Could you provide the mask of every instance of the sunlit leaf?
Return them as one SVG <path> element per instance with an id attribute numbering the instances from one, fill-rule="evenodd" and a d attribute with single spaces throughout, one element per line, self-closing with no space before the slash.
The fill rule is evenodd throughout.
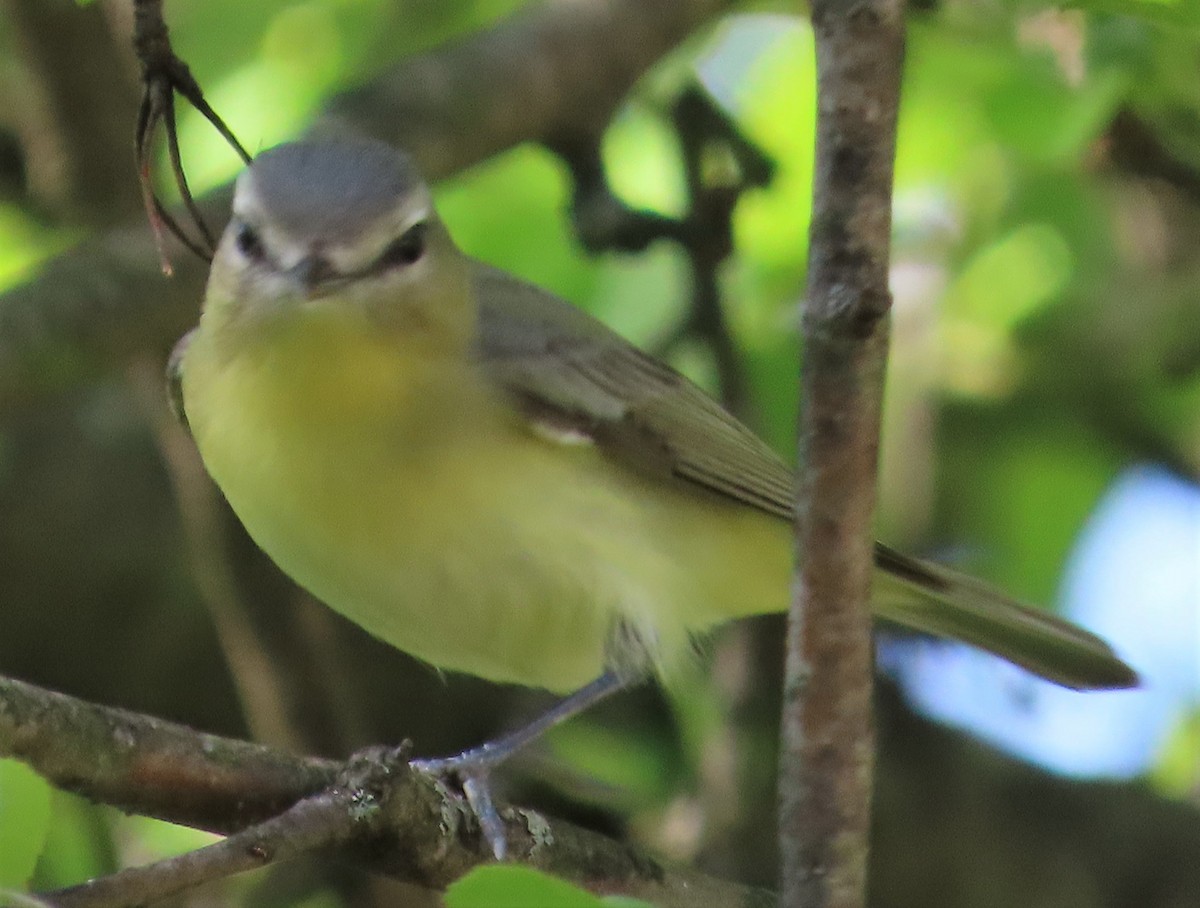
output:
<path id="1" fill-rule="evenodd" d="M 38 863 L 32 886 L 39 890 L 56 889 L 116 870 L 110 820 L 112 812 L 75 795 L 56 790 L 52 792 L 52 810 L 43 853 Z"/>
<path id="2" fill-rule="evenodd" d="M 583 719 L 555 728 L 547 741 L 552 752 L 597 785 L 602 795 L 598 800 L 606 804 L 620 804 L 629 809 L 661 802 L 670 790 L 675 749 L 665 740 L 644 735 L 631 734 L 631 729 L 603 726 L 599 722 Z"/>
<path id="3" fill-rule="evenodd" d="M 624 107 L 610 125 L 604 140 L 604 158 L 614 192 L 628 204 L 636 208 L 646 208 L 677 217 L 683 213 L 686 199 L 678 143 L 668 124 L 643 105 L 633 104 Z"/>
<path id="4" fill-rule="evenodd" d="M 600 908 L 603 904 L 599 898 L 569 883 L 530 868 L 517 865 L 493 865 L 477 867 L 449 887 L 443 897 L 447 908 L 528 908 L 533 905 L 548 908 Z"/>
<path id="5" fill-rule="evenodd" d="M 815 120 L 815 61 L 811 29 L 801 20 L 786 20 L 786 27 L 781 27 L 776 40 L 766 49 L 748 73 L 737 102 L 738 121 L 750 140 L 758 144 L 779 166 L 769 189 L 749 193 L 739 206 L 736 215 L 737 242 L 742 254 L 765 270 L 769 268 L 790 275 L 792 282 L 804 266 L 812 193 L 812 169 Z"/>
<path id="6" fill-rule="evenodd" d="M 547 151 L 524 145 L 443 182 L 436 187 L 438 209 L 458 245 L 470 255 L 503 268 L 574 300 L 587 297 L 594 285 L 596 266 L 587 259 L 567 231 L 565 215 L 569 198 L 567 181 L 563 166 Z"/>
<path id="7" fill-rule="evenodd" d="M 984 249 L 968 263 L 947 295 L 947 305 L 955 316 L 983 321 L 1001 331 L 1007 331 L 1037 308 L 1060 294 L 1072 276 L 1073 262 L 1070 250 L 1054 227 L 1044 224 L 1024 224 Z"/>
<path id="8" fill-rule="evenodd" d="M 654 908 L 651 904 L 641 900 L 623 896 L 598 897 L 572 884 L 528 867 L 511 864 L 478 866 L 449 887 L 443 897 L 447 908 L 566 908 Z"/>
<path id="9" fill-rule="evenodd" d="M 1152 774 L 1153 781 L 1164 792 L 1184 798 L 1190 797 L 1200 783 L 1200 712 L 1193 712 L 1179 726 L 1168 742 Z"/>
<path id="10" fill-rule="evenodd" d="M 14 888 L 24 886 L 32 876 L 35 865 L 42 852 L 51 815 L 50 805 L 51 801 L 49 784 L 24 763 L 10 759 L 0 759 L 0 887 Z"/>

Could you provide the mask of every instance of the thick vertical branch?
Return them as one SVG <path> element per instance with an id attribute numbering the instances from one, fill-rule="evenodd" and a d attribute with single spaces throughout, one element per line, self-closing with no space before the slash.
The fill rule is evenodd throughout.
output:
<path id="1" fill-rule="evenodd" d="M 890 298 L 887 283 L 892 175 L 904 38 L 900 0 L 814 0 L 812 14 L 818 61 L 818 125 L 807 299 L 803 319 L 802 411 L 799 431 L 800 477 L 797 516 L 797 577 L 789 624 L 780 785 L 781 819 L 782 904 L 807 908 L 864 905 L 873 756 L 871 643 L 868 598 L 872 566 L 871 529 Z"/>

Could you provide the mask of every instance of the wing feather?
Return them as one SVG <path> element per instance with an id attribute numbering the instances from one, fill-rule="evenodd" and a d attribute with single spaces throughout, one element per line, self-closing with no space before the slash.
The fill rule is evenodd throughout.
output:
<path id="1" fill-rule="evenodd" d="M 481 317 L 479 361 L 533 422 L 572 436 L 585 435 L 612 457 L 634 469 L 649 469 L 783 519 L 792 516 L 794 475 L 765 444 L 706 394 L 668 367 L 641 352 L 594 319 L 548 293 L 495 270 L 480 265 L 477 280 Z M 888 582 L 875 591 L 876 614 L 928 633 L 969 641 L 1063 685 L 1082 689 L 1135 686 L 1138 677 L 1101 639 L 1056 617 L 1024 606 L 983 585 L 946 568 L 911 559 L 877 543 L 875 561 Z"/>
<path id="2" fill-rule="evenodd" d="M 197 329 L 193 328 L 183 335 L 176 343 L 169 356 L 165 375 L 168 401 L 173 414 L 183 427 L 190 430 L 185 407 L 182 384 L 182 363 L 184 355 L 195 334 Z"/>
<path id="3" fill-rule="evenodd" d="M 669 367 L 637 349 L 600 322 L 545 291 L 481 264 L 476 272 L 476 290 L 480 304 L 479 360 L 488 372 L 511 395 L 528 417 L 553 429 L 587 434 L 607 454 L 632 468 L 661 472 L 784 519 L 793 513 L 793 474 L 768 446 L 704 392 Z"/>

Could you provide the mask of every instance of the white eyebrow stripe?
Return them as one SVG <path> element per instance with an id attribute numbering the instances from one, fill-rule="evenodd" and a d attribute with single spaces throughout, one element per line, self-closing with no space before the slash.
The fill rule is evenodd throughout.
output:
<path id="1" fill-rule="evenodd" d="M 433 215 L 433 209 L 428 203 L 417 208 L 408 210 L 403 217 L 381 223 L 366 234 L 347 244 L 331 244 L 323 248 L 324 255 L 337 270 L 344 274 L 360 273 L 369 269 L 390 245 L 414 227 L 428 221 Z"/>
<path id="2" fill-rule="evenodd" d="M 344 238 L 346 242 L 316 237 L 297 236 L 274 218 L 271 211 L 264 206 L 252 169 L 244 172 L 236 182 L 233 203 L 233 218 L 246 222 L 258 232 L 272 261 L 281 269 L 291 268 L 316 249 L 338 273 L 349 276 L 367 271 L 389 245 L 414 227 L 436 216 L 427 189 L 402 198 L 392 210 L 357 234 Z"/>
<path id="3" fill-rule="evenodd" d="M 233 214 L 238 217 L 245 218 L 262 210 L 261 200 L 253 179 L 252 171 L 247 170 L 242 173 L 236 181 L 231 209 Z"/>

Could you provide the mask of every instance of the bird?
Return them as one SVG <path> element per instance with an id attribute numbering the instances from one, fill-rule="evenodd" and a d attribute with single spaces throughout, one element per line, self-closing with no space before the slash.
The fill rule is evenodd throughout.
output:
<path id="1" fill-rule="evenodd" d="M 550 726 L 625 687 L 655 675 L 669 684 L 691 657 L 696 637 L 733 618 L 787 610 L 793 555 L 794 473 L 772 449 L 699 387 L 576 307 L 549 292 L 472 258 L 459 250 L 435 209 L 430 190 L 408 155 L 374 139 L 339 137 L 290 142 L 259 153 L 236 181 L 231 217 L 215 252 L 198 325 L 179 342 L 168 363 L 169 395 L 216 484 L 257 545 L 300 585 L 378 638 L 437 668 L 567 695 L 556 707 L 523 729 L 451 757 L 414 761 L 417 770 L 457 778 L 496 857 L 504 857 L 506 837 L 487 784 L 492 768 Z M 967 641 L 1067 687 L 1095 689 L 1131 687 L 1137 676 L 1101 638 L 1043 611 L 1026 607 L 975 579 L 876 543 L 872 605 L 875 616 L 925 633 Z"/>

